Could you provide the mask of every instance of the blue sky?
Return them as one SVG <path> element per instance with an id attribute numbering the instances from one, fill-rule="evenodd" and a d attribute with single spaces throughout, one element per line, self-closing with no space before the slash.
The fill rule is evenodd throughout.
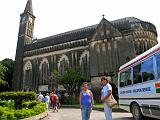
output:
<path id="1" fill-rule="evenodd" d="M 121 18 L 126 17 L 136 17 L 142 20 L 150 22 L 155 25 L 157 29 L 158 35 L 160 35 L 160 17 L 159 13 L 160 9 L 159 4 L 159 0 L 33 0 L 33 11 L 36 18 L 35 22 L 34 37 L 37 38 L 41 38 L 68 31 L 71 30 L 99 23 L 102 18 L 102 14 L 105 14 L 105 18 L 110 21 Z M 16 50 L 17 38 L 19 26 L 20 15 L 24 10 L 27 0 L 1 0 L 0 9 L 1 18 L 0 23 L 1 38 L 0 41 L 0 60 L 7 58 L 15 59 L 15 54 Z"/>

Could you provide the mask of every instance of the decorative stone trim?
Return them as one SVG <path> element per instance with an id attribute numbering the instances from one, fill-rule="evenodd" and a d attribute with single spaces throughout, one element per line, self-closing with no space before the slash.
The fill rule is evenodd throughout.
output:
<path id="1" fill-rule="evenodd" d="M 88 38 L 83 38 L 85 39 L 75 40 L 77 41 L 72 41 L 68 42 L 55 45 L 45 47 L 29 51 L 25 51 L 24 54 L 24 56 L 30 56 L 40 54 L 49 52 L 62 50 L 75 47 L 86 46 L 88 44 L 87 39 Z"/>
<path id="2" fill-rule="evenodd" d="M 156 34 L 154 32 L 139 30 L 141 31 L 137 31 L 133 32 L 133 35 L 136 40 L 137 37 L 137 39 L 141 38 L 145 38 L 146 40 L 146 38 L 155 40 L 156 42 L 157 39 Z"/>
<path id="3" fill-rule="evenodd" d="M 89 47 L 87 46 L 80 46 L 82 47 L 78 47 L 67 49 L 57 51 L 53 51 L 48 53 L 42 53 L 38 55 L 28 56 L 27 58 L 27 56 L 23 58 L 23 61 L 28 60 L 34 59 L 38 57 L 38 58 L 43 57 L 52 56 L 50 55 L 64 54 L 71 51 L 85 49 Z"/>

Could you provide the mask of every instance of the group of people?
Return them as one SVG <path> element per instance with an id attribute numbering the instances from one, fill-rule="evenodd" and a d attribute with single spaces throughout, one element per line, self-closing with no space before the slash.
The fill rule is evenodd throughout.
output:
<path id="1" fill-rule="evenodd" d="M 86 82 L 84 82 L 83 86 L 83 90 L 81 90 L 79 98 L 80 103 L 80 107 L 82 115 L 82 120 L 89 120 L 92 109 L 94 106 L 94 102 L 93 95 L 92 91 L 88 89 L 88 83 Z M 102 101 L 104 105 L 104 109 L 106 120 L 112 120 L 112 109 L 107 102 L 108 98 L 112 95 L 112 87 L 109 83 L 107 77 L 102 77 L 101 80 L 101 82 L 103 86 L 101 92 L 101 101 Z"/>
<path id="2" fill-rule="evenodd" d="M 82 120 L 88 120 L 90 119 L 90 115 L 93 107 L 94 107 L 94 103 L 93 94 L 91 90 L 89 90 L 89 86 L 87 82 L 84 82 L 83 87 L 83 88 L 80 92 L 79 99 L 80 107 L 82 115 Z M 112 91 L 112 87 L 108 81 L 107 77 L 102 77 L 101 80 L 101 82 L 103 86 L 101 92 L 101 101 L 103 102 L 104 106 L 104 111 L 106 119 L 107 120 L 112 120 L 112 109 L 107 102 L 108 98 L 113 94 Z M 61 94 L 57 95 L 55 91 L 53 92 L 49 95 L 48 93 L 47 93 L 44 98 L 43 95 L 40 93 L 38 96 L 38 101 L 42 101 L 46 102 L 46 108 L 48 109 L 50 105 L 53 109 L 53 112 L 57 111 L 58 113 L 58 108 L 60 108 L 60 101 L 59 103 L 60 95 Z"/>
<path id="3" fill-rule="evenodd" d="M 60 100 L 61 98 L 60 93 L 55 94 L 57 93 L 54 91 L 49 95 L 49 93 L 46 93 L 45 98 L 41 92 L 40 92 L 37 99 L 38 99 L 38 101 L 47 103 L 46 104 L 46 109 L 49 110 L 47 109 L 52 108 L 54 113 L 56 110 L 58 113 L 58 109 L 60 109 Z"/>

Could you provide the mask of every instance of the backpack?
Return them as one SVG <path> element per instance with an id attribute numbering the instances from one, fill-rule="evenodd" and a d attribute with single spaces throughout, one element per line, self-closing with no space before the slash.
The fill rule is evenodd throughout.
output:
<path id="1" fill-rule="evenodd" d="M 54 94 L 54 95 L 51 96 L 52 103 L 53 102 L 57 102 L 58 100 L 58 96 Z"/>

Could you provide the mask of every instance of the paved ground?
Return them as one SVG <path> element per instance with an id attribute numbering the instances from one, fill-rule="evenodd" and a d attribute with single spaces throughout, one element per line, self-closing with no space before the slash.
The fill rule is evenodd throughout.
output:
<path id="1" fill-rule="evenodd" d="M 68 108 L 63 108 L 58 111 L 60 112 L 55 112 L 55 113 L 50 110 L 49 113 L 48 118 L 44 119 L 47 120 L 81 120 L 81 111 L 80 109 Z M 113 112 L 113 120 L 132 120 L 132 117 L 130 113 L 124 112 Z M 105 117 L 103 112 L 101 111 L 99 111 L 93 110 L 91 114 L 91 119 L 89 120 L 105 120 Z"/>

